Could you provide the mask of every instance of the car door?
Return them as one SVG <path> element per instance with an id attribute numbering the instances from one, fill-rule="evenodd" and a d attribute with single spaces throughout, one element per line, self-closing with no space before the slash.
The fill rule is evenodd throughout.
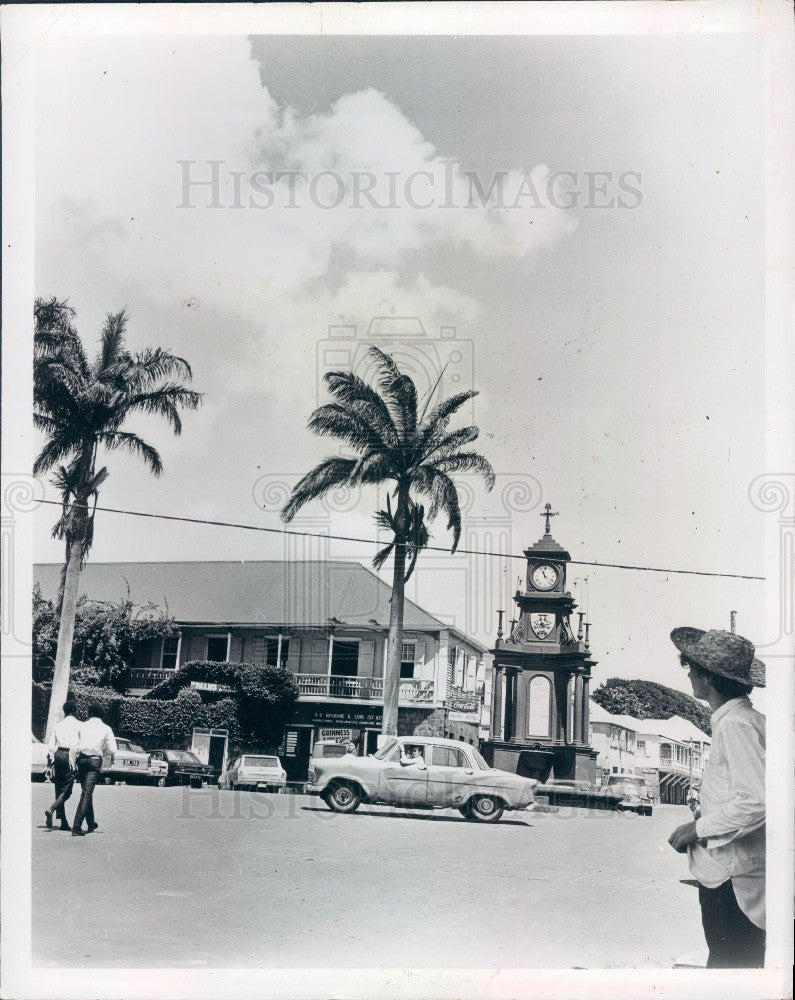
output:
<path id="1" fill-rule="evenodd" d="M 441 745 L 431 745 L 428 749 L 430 753 L 430 760 L 428 768 L 428 803 L 440 807 L 457 807 L 464 801 L 472 788 L 474 777 L 474 769 L 463 750 L 458 748 Z"/>
<path id="2" fill-rule="evenodd" d="M 387 804 L 407 806 L 425 806 L 428 800 L 428 771 L 424 755 L 421 763 L 401 764 L 401 749 L 399 744 L 386 761 L 381 771 L 379 783 L 379 800 Z M 427 748 L 423 746 L 423 751 L 427 753 Z"/>

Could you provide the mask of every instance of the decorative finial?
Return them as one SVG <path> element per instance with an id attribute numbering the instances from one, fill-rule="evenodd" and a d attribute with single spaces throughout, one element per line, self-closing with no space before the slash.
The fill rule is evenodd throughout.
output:
<path id="1" fill-rule="evenodd" d="M 558 516 L 559 512 L 552 512 L 550 503 L 545 504 L 545 511 L 539 515 L 545 517 L 545 535 L 550 536 L 550 518 L 554 516 Z"/>
<path id="2" fill-rule="evenodd" d="M 503 637 L 503 622 L 504 610 L 497 610 L 498 618 L 498 623 L 497 638 L 500 639 Z"/>

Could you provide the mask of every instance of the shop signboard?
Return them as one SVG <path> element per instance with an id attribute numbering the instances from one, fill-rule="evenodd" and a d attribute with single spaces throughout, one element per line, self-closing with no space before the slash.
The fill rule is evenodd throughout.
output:
<path id="1" fill-rule="evenodd" d="M 342 743 L 350 743 L 353 738 L 353 730 L 349 728 L 331 728 L 321 727 L 317 729 L 316 740 L 321 741 L 328 741 Z"/>
<path id="2" fill-rule="evenodd" d="M 231 693 L 235 692 L 233 688 L 227 685 L 219 684 L 214 682 L 194 681 L 196 680 L 190 682 L 190 687 L 195 690 L 215 692 Z"/>
<path id="3" fill-rule="evenodd" d="M 451 721 L 480 723 L 480 703 L 477 697 L 469 696 L 454 696 L 448 699 L 448 719 Z"/>

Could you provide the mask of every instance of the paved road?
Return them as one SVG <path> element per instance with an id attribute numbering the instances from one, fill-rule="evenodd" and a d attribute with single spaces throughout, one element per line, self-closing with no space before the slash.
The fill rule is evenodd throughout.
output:
<path id="1" fill-rule="evenodd" d="M 97 788 L 95 799 L 100 831 L 81 839 L 44 828 L 43 813 L 53 786 L 33 786 L 33 953 L 36 966 L 93 967 L 332 967 L 515 968 L 671 967 L 675 957 L 703 943 L 695 889 L 679 881 L 688 877 L 686 861 L 665 843 L 670 830 L 690 816 L 685 807 L 658 807 L 652 818 L 606 813 L 508 813 L 496 826 L 468 823 L 455 812 L 412 812 L 368 806 L 349 816 L 331 814 L 319 800 L 304 796 L 114 786 Z"/>

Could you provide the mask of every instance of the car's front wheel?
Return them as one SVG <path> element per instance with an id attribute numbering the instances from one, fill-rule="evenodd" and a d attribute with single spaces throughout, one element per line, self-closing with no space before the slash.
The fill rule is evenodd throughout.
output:
<path id="1" fill-rule="evenodd" d="M 349 782 L 338 782 L 327 790 L 322 797 L 332 811 L 343 813 L 353 813 L 361 803 L 361 797 L 357 788 Z"/>
<path id="2" fill-rule="evenodd" d="M 103 780 L 105 785 L 112 785 L 115 783 L 114 778 L 110 777 L 112 776 L 106 775 Z"/>
<path id="3" fill-rule="evenodd" d="M 494 797 L 486 795 L 487 796 L 479 796 L 471 800 L 467 806 L 467 818 L 481 822 L 497 822 L 503 814 L 504 806 L 502 802 Z"/>
<path id="4" fill-rule="evenodd" d="M 160 787 L 165 787 L 167 782 L 166 781 L 166 777 L 162 776 L 157 779 L 157 786 Z"/>

